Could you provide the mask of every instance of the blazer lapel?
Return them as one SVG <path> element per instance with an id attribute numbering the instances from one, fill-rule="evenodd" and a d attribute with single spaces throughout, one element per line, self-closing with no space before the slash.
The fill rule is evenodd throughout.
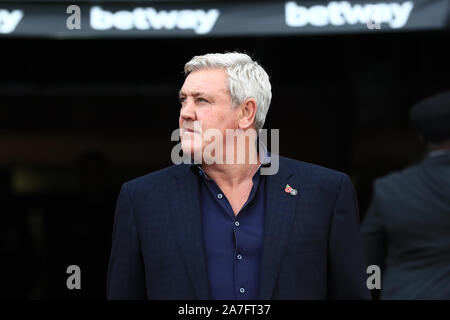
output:
<path id="1" fill-rule="evenodd" d="M 203 240 L 202 222 L 200 204 L 199 183 L 197 178 L 191 170 L 188 165 L 181 164 L 175 171 L 175 178 L 170 182 L 169 191 L 171 194 L 171 212 L 173 219 L 174 230 L 182 256 L 187 268 L 198 299 L 209 299 L 209 289 Z"/>
<path id="2" fill-rule="evenodd" d="M 267 176 L 265 190 L 265 210 L 264 233 L 260 285 L 260 299 L 267 300 L 271 299 L 280 265 L 289 237 L 295 214 L 296 200 L 301 194 L 300 186 L 291 185 L 298 190 L 298 194 L 294 196 L 286 192 L 285 188 L 292 174 L 287 171 L 283 171 L 283 168 L 280 157 L 280 165 L 279 172 L 275 175 Z"/>

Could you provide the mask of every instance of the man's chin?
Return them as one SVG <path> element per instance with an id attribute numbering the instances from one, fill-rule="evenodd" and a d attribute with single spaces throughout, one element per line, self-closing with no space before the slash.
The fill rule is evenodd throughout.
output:
<path id="1" fill-rule="evenodd" d="M 185 145 L 186 144 L 182 144 L 182 148 L 183 154 L 187 155 L 197 163 L 201 163 L 202 157 L 202 149 L 199 147 L 197 148 L 189 144 Z M 197 158 L 194 157 L 197 155 Z"/>

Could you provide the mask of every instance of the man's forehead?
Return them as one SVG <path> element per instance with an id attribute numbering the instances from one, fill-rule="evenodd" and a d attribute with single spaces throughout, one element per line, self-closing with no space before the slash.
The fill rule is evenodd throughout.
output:
<path id="1" fill-rule="evenodd" d="M 206 69 L 193 72 L 188 75 L 180 91 L 180 94 L 191 95 L 205 94 L 210 93 L 217 90 L 228 92 L 228 87 L 227 78 L 226 74 L 224 70 L 216 69 Z"/>

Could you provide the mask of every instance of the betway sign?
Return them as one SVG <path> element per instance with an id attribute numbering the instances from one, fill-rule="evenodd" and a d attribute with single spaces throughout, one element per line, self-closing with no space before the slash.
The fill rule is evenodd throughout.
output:
<path id="1" fill-rule="evenodd" d="M 287 2 L 285 5 L 285 21 L 288 27 L 302 27 L 308 24 L 319 27 L 330 25 L 335 26 L 339 26 L 347 24 L 352 25 L 358 23 L 365 24 L 370 20 L 379 23 L 387 23 L 392 28 L 402 28 L 407 22 L 414 5 L 410 0 L 403 3 L 388 3 L 366 4 L 352 4 L 346 1 L 334 1 L 326 5 L 316 5 L 308 8 L 297 4 L 296 2 Z"/>
<path id="2" fill-rule="evenodd" d="M 0 9 L 0 34 L 8 34 L 13 32 L 23 17 L 23 11 L 21 10 L 14 10 L 10 11 L 2 9 Z"/>
<path id="3" fill-rule="evenodd" d="M 130 29 L 147 30 L 151 29 L 158 30 L 165 29 L 169 30 L 178 29 L 187 30 L 191 29 L 197 34 L 205 34 L 210 32 L 219 16 L 219 10 L 215 9 L 211 9 L 207 11 L 198 9 L 196 10 L 157 10 L 153 8 L 136 8 L 131 11 L 124 10 L 113 12 L 103 9 L 100 7 L 96 6 L 91 8 L 90 13 L 90 24 L 92 29 L 97 30 L 107 30 L 113 28 L 121 30 L 132 30 Z"/>
<path id="4" fill-rule="evenodd" d="M 450 0 L 298 0 L 264 1 L 258 2 L 247 0 L 218 1 L 214 0 L 196 1 L 125 1 L 113 0 L 91 1 L 71 1 L 77 3 L 78 9 L 70 12 L 68 0 L 34 1 L 33 5 L 29 0 L 0 0 L 0 37 L 46 37 L 69 38 L 116 37 L 190 37 L 265 36 L 337 34 L 378 33 L 372 29 L 381 29 L 381 33 L 390 32 L 414 32 L 422 30 L 450 30 Z"/>

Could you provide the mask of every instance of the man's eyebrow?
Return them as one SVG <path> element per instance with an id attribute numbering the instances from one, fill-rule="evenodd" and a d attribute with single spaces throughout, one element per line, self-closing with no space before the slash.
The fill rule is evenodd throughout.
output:
<path id="1" fill-rule="evenodd" d="M 191 91 L 191 95 L 195 97 L 200 95 L 209 96 L 205 93 L 197 91 L 193 91 L 192 93 Z M 179 97 L 187 96 L 186 95 L 186 93 L 181 90 L 179 92 Z"/>

